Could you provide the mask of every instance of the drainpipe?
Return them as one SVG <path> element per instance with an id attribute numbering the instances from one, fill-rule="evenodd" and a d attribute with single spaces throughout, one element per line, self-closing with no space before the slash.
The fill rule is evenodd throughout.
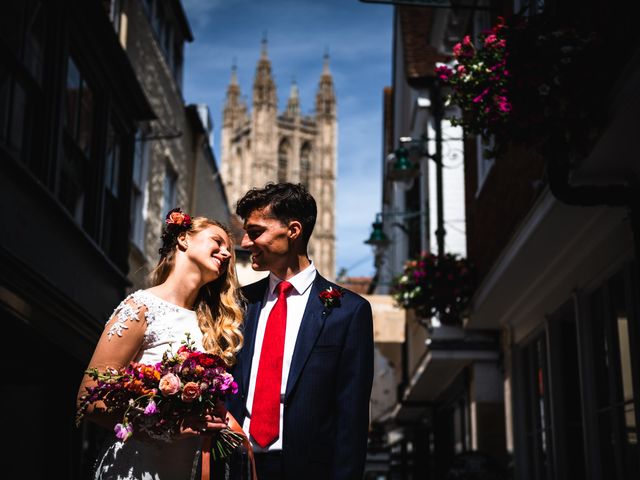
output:
<path id="1" fill-rule="evenodd" d="M 633 173 L 629 174 L 628 185 L 582 186 L 571 185 L 570 175 L 571 171 L 568 152 L 562 148 L 557 147 L 563 144 L 558 141 L 552 141 L 553 151 L 548 154 L 546 164 L 549 187 L 553 196 L 562 203 L 575 206 L 600 206 L 625 207 L 629 210 L 636 262 L 640 257 L 640 191 L 637 178 Z"/>

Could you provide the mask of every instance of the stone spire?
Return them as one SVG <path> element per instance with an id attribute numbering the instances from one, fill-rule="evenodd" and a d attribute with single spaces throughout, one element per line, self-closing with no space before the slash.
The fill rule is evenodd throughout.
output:
<path id="1" fill-rule="evenodd" d="M 277 101 L 275 84 L 272 77 L 271 70 L 271 64 L 267 52 L 267 41 L 265 36 L 262 41 L 262 46 L 261 57 L 257 65 L 253 88 L 253 106 L 255 110 L 266 109 L 277 109 Z"/>
<path id="2" fill-rule="evenodd" d="M 239 115 L 242 109 L 241 98 L 241 93 L 237 76 L 237 66 L 234 58 L 232 66 L 231 80 L 228 86 L 223 114 L 223 124 L 229 126 L 235 123 L 235 121 L 239 119 Z"/>
<path id="3" fill-rule="evenodd" d="M 288 101 L 287 106 L 286 114 L 290 117 L 295 117 L 300 115 L 300 107 L 299 92 L 297 84 L 294 78 L 292 82 Z"/>
<path id="4" fill-rule="evenodd" d="M 334 119 L 336 114 L 336 99 L 333 81 L 329 68 L 329 54 L 325 52 L 323 64 L 323 68 L 316 97 L 316 113 L 319 118 L 330 119 Z"/>

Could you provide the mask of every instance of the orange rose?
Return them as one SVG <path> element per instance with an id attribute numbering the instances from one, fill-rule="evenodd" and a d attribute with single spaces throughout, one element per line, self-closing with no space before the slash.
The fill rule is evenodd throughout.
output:
<path id="1" fill-rule="evenodd" d="M 184 386 L 181 397 L 183 401 L 189 403 L 197 399 L 200 395 L 200 387 L 198 383 L 192 382 L 187 382 Z"/>
<path id="2" fill-rule="evenodd" d="M 172 223 L 178 225 L 182 225 L 182 224 L 184 220 L 184 214 L 180 212 L 172 212 L 169 216 L 170 223 Z"/>

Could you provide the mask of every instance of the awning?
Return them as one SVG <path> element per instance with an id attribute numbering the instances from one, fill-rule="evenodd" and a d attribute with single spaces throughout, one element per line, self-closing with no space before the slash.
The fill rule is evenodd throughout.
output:
<path id="1" fill-rule="evenodd" d="M 405 390 L 403 397 L 403 402 L 434 402 L 454 380 L 468 364 L 479 361 L 497 361 L 499 352 L 494 348 L 486 349 L 430 348 L 411 378 L 409 386 Z"/>

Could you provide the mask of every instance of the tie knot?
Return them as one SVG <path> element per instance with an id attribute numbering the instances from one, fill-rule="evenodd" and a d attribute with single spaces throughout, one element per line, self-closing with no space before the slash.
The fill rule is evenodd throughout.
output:
<path id="1" fill-rule="evenodd" d="M 287 296 L 293 288 L 293 286 L 290 282 L 286 281 L 281 281 L 276 287 L 278 293 L 278 297 Z"/>

